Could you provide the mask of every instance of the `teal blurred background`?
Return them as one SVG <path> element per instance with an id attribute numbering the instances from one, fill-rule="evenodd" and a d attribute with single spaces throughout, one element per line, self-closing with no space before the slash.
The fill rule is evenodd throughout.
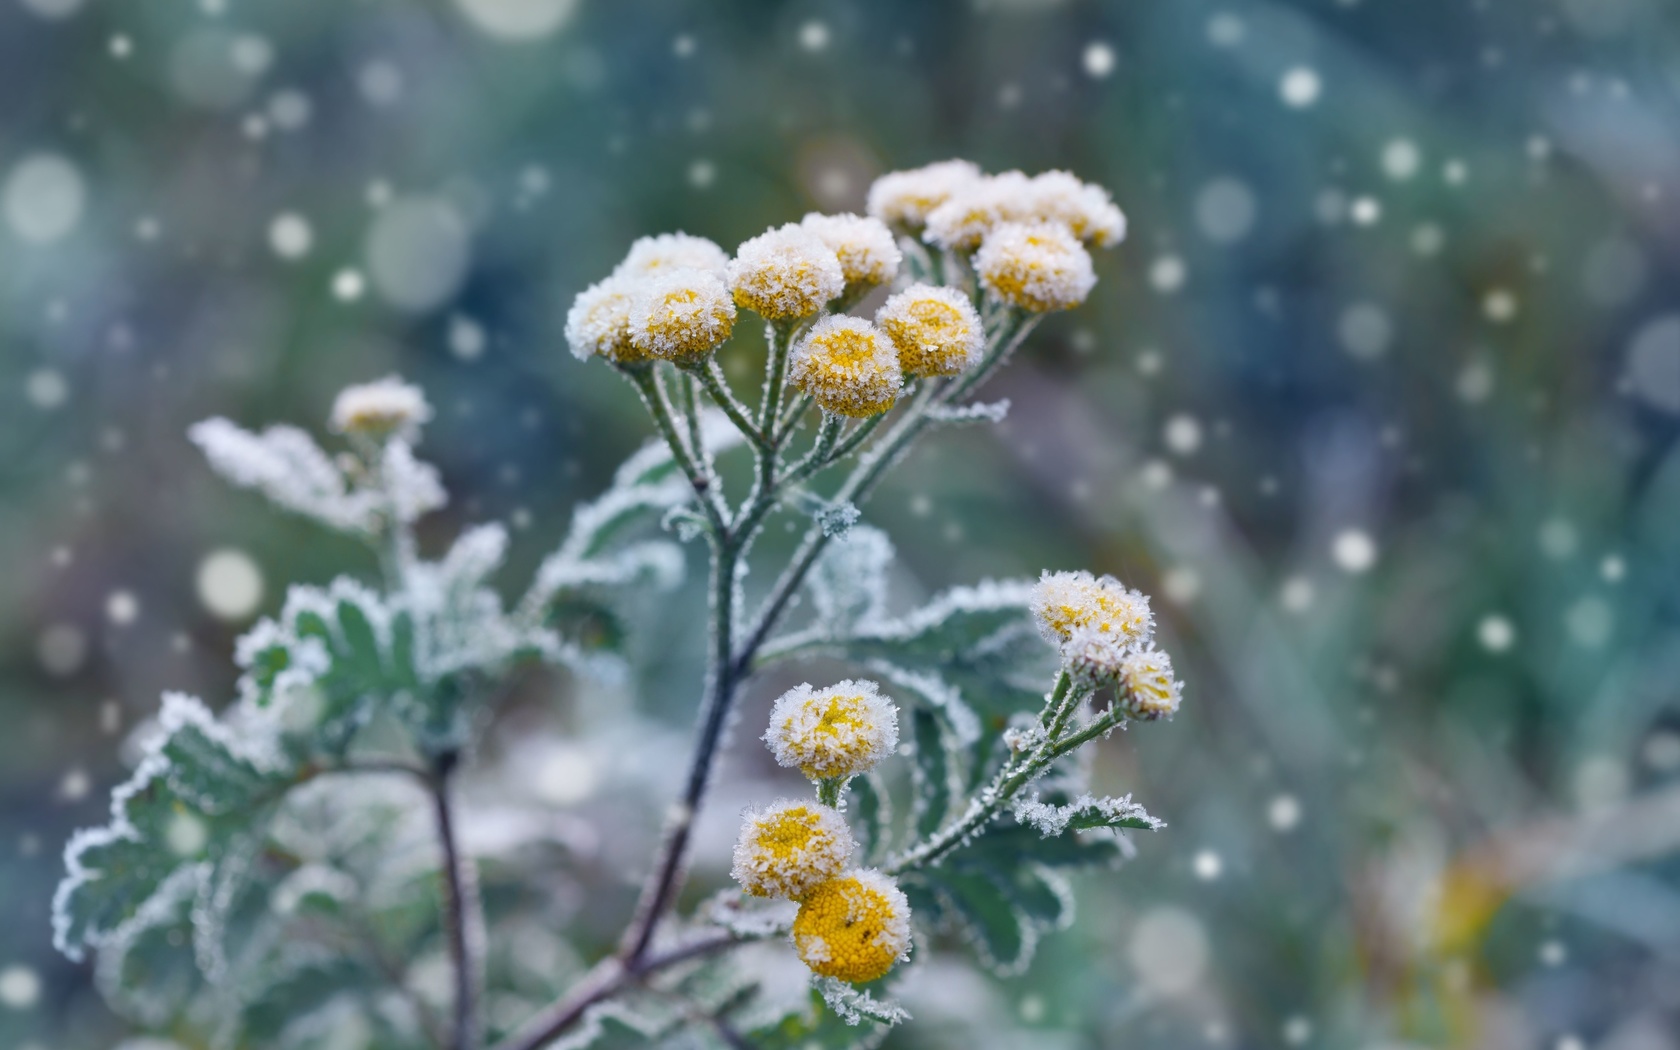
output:
<path id="1" fill-rule="evenodd" d="M 1049 321 L 989 393 L 1014 405 L 1002 428 L 950 432 L 919 452 L 869 506 L 925 589 L 1071 566 L 1111 572 L 1152 594 L 1187 683 L 1185 712 L 1105 744 L 1095 776 L 1169 821 L 1127 868 L 1081 884 L 1081 921 L 1046 944 L 1026 976 L 1001 983 L 939 955 L 906 979 L 916 1023 L 893 1046 L 1678 1048 L 1680 1022 L 1680 9 L 1666 0 L 1024 0 L 713 3 L 648 0 L 146 0 L 0 0 L 0 1045 L 36 1050 L 114 1047 L 125 1035 L 79 968 L 50 951 L 47 906 L 69 830 L 102 821 L 126 735 L 170 688 L 231 697 L 233 639 L 297 581 L 372 568 L 364 552 L 215 482 L 183 434 L 200 417 L 320 425 L 337 388 L 395 371 L 423 385 L 440 412 L 424 443 L 456 497 L 430 530 L 496 517 L 515 524 L 515 559 L 526 572 L 647 431 L 639 405 L 608 370 L 572 360 L 559 333 L 572 295 L 611 268 L 634 236 L 677 228 L 733 245 L 808 210 L 857 210 L 875 174 L 957 155 L 993 170 L 1065 168 L 1109 188 L 1132 222 L 1086 307 Z M 686 729 L 697 671 L 679 645 L 646 707 Z"/>

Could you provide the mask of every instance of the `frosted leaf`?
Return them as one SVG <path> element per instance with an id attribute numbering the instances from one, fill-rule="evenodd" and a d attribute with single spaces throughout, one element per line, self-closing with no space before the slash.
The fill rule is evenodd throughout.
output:
<path id="1" fill-rule="evenodd" d="M 380 481 L 384 496 L 395 518 L 404 524 L 411 523 L 433 510 L 443 507 L 448 500 L 435 467 L 416 459 L 409 444 L 402 439 L 394 439 L 385 446 L 380 463 Z"/>
<path id="2" fill-rule="evenodd" d="M 499 594 L 485 584 L 487 579 L 503 562 L 508 535 L 500 524 L 481 525 L 464 532 L 441 561 L 416 563 L 407 571 L 404 589 L 390 602 L 393 613 L 407 612 L 413 626 L 413 667 L 423 681 L 433 682 L 467 669 L 494 670 L 521 651 L 537 644 L 532 632 L 505 616 Z"/>
<path id="3" fill-rule="evenodd" d="M 891 1000 L 878 999 L 868 992 L 832 977 L 813 977 L 812 986 L 818 991 L 829 1008 L 849 1025 L 856 1026 L 867 1020 L 890 1026 L 909 1020 L 911 1015 L 899 1004 Z"/>
<path id="4" fill-rule="evenodd" d="M 1164 822 L 1152 816 L 1129 795 L 1122 797 L 1098 797 L 1086 792 L 1067 805 L 1054 805 L 1040 801 L 1037 795 L 1029 799 L 1019 799 L 1014 803 L 1013 812 L 1017 820 L 1036 829 L 1046 838 L 1059 836 L 1070 829 L 1075 831 L 1100 828 L 1158 830 L 1166 826 Z"/>
<path id="5" fill-rule="evenodd" d="M 838 503 L 826 503 L 814 511 L 813 517 L 825 537 L 836 538 L 843 537 L 860 518 L 860 512 L 856 506 L 849 502 L 843 501 Z"/>
<path id="6" fill-rule="evenodd" d="M 798 907 L 794 901 L 745 898 L 738 892 L 728 890 L 721 892 L 701 907 L 700 913 L 712 922 L 744 939 L 760 939 L 786 932 L 792 923 Z"/>
<path id="7" fill-rule="evenodd" d="M 337 466 L 306 432 L 291 426 L 273 426 L 256 435 L 222 418 L 212 418 L 191 426 L 188 437 L 203 451 L 212 468 L 236 486 L 258 490 L 279 506 L 344 531 L 371 531 L 377 523 L 378 501 L 372 493 L 351 490 Z"/>
<path id="8" fill-rule="evenodd" d="M 894 555 L 893 545 L 885 533 L 875 527 L 859 525 L 828 545 L 808 576 L 806 585 L 810 592 L 818 624 L 831 631 L 847 628 L 861 621 L 879 620 L 884 614 L 886 599 L 886 570 Z"/>
<path id="9" fill-rule="evenodd" d="M 956 746 L 962 747 L 973 743 L 981 735 L 979 718 L 963 698 L 961 691 L 935 674 L 919 672 L 896 666 L 885 660 L 871 660 L 864 665 L 873 673 L 892 684 L 914 692 L 926 704 L 942 714 Z"/>
<path id="10" fill-rule="evenodd" d="M 928 410 L 927 415 L 937 422 L 958 424 L 987 422 L 1000 423 L 1007 418 L 1011 403 L 1008 398 L 989 403 L 976 402 L 960 406 L 935 405 Z"/>

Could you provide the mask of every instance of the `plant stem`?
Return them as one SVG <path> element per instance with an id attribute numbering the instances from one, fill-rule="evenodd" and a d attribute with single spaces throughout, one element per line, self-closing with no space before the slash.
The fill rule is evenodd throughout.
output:
<path id="1" fill-rule="evenodd" d="M 690 453 L 682 436 L 678 431 L 664 391 L 651 367 L 633 366 L 620 368 L 639 392 L 662 437 L 670 447 L 674 457 L 687 477 L 707 518 L 715 533 L 721 534 L 726 528 L 723 513 L 718 506 L 718 496 L 705 472 Z"/>
<path id="2" fill-rule="evenodd" d="M 454 984 L 454 1020 L 451 1050 L 474 1050 L 479 1044 L 481 1030 L 477 1018 L 477 953 L 473 948 L 474 937 L 469 929 L 469 913 L 476 910 L 476 880 L 469 860 L 460 852 L 449 791 L 451 778 L 458 760 L 458 753 L 447 752 L 437 758 L 429 783 L 438 837 L 443 855 L 442 872 L 444 887 L 444 920 Z"/>
<path id="3" fill-rule="evenodd" d="M 714 357 L 707 360 L 704 365 L 695 367 L 692 372 L 704 387 L 711 398 L 727 416 L 740 432 L 756 447 L 761 450 L 768 449 L 769 440 L 764 432 L 750 418 L 746 406 L 741 403 L 730 388 L 720 366 Z"/>

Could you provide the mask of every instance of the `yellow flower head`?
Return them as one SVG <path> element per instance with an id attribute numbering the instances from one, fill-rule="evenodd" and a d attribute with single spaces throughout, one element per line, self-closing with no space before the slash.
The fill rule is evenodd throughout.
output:
<path id="1" fill-rule="evenodd" d="M 947 160 L 915 169 L 884 174 L 873 183 L 868 194 L 867 213 L 884 222 L 917 231 L 926 223 L 929 213 L 947 201 L 952 195 L 980 178 L 982 174 L 973 163 L 962 160 Z"/>
<path id="2" fill-rule="evenodd" d="M 843 292 L 847 280 L 836 252 L 814 233 L 797 224 L 787 224 L 741 243 L 727 269 L 727 280 L 737 304 L 769 320 L 805 317 L 818 313 L 826 304 Z"/>
<path id="3" fill-rule="evenodd" d="M 1115 644 L 1128 649 L 1143 646 L 1152 639 L 1153 617 L 1147 597 L 1110 576 L 1096 577 L 1087 571 L 1045 573 L 1032 591 L 1031 608 L 1046 639 L 1059 647 L 1068 645 L 1080 632 L 1091 632 L 1109 637 Z"/>
<path id="4" fill-rule="evenodd" d="M 817 886 L 802 901 L 790 933 L 799 956 L 814 973 L 852 983 L 866 983 L 883 977 L 896 963 L 907 958 L 911 942 L 909 902 L 891 878 L 874 869 L 860 869 Z"/>
<path id="5" fill-rule="evenodd" d="M 984 346 L 984 333 L 981 320 L 970 299 L 958 289 L 918 283 L 890 297 L 876 315 L 876 322 L 888 335 L 897 349 L 902 370 L 917 376 L 949 376 L 961 373 L 978 361 Z"/>
<path id="6" fill-rule="evenodd" d="M 640 283 L 631 301 L 628 321 L 632 347 L 646 354 L 668 360 L 695 358 L 706 354 L 729 337 L 736 317 L 736 308 L 721 279 L 713 272 L 695 269 L 674 269 L 661 272 Z"/>
<path id="7" fill-rule="evenodd" d="M 1133 718 L 1152 720 L 1170 716 L 1176 712 L 1181 703 L 1181 686 L 1174 675 L 1170 657 L 1164 652 L 1151 647 L 1132 651 L 1121 662 L 1118 678 L 1121 688 L 1118 692 L 1119 700 Z"/>
<path id="8" fill-rule="evenodd" d="M 619 363 L 628 363 L 646 359 L 647 354 L 633 346 L 630 338 L 629 315 L 632 300 L 637 287 L 636 282 L 624 277 L 610 277 L 591 286 L 577 296 L 566 318 L 565 337 L 574 356 L 583 361 L 597 355 Z"/>
<path id="9" fill-rule="evenodd" d="M 764 739 L 781 767 L 797 767 L 812 780 L 851 776 L 868 771 L 896 749 L 898 741 L 897 709 L 891 700 L 881 695 L 875 682 L 848 680 L 818 691 L 807 683 L 790 690 L 776 701 Z"/>
<path id="10" fill-rule="evenodd" d="M 1106 248 L 1119 244 L 1126 235 L 1126 219 L 1106 190 L 1099 186 L 1084 182 L 1068 172 L 1053 170 L 1032 177 L 1027 188 L 1023 215 L 1019 218 L 1063 223 L 1077 238 L 1095 247 Z"/>
<path id="11" fill-rule="evenodd" d="M 983 177 L 961 189 L 928 215 L 924 239 L 940 247 L 963 251 L 974 250 L 989 232 L 1002 223 L 1029 218 L 1031 180 L 1018 170 Z"/>
<path id="12" fill-rule="evenodd" d="M 747 811 L 735 850 L 731 875 L 750 895 L 797 899 L 841 872 L 855 845 L 847 824 L 837 811 L 821 804 L 779 800 L 766 808 Z"/>
<path id="13" fill-rule="evenodd" d="M 861 287 L 884 284 L 895 278 L 902 260 L 902 253 L 891 230 L 878 219 L 851 214 L 829 215 L 809 213 L 803 219 L 800 225 L 814 234 L 836 253 L 847 285 Z"/>
<path id="14" fill-rule="evenodd" d="M 704 238 L 676 232 L 640 238 L 633 242 L 626 256 L 614 271 L 614 275 L 631 279 L 652 276 L 675 270 L 695 269 L 708 271 L 722 278 L 729 260 L 726 254 L 716 243 Z"/>
<path id="15" fill-rule="evenodd" d="M 897 351 L 888 336 L 868 321 L 844 315 L 831 315 L 820 320 L 793 349 L 789 358 L 789 379 L 830 413 L 854 417 L 870 417 L 892 408 L 903 384 Z"/>
<path id="16" fill-rule="evenodd" d="M 1035 223 L 1005 223 L 990 230 L 973 260 L 981 284 L 991 293 L 1004 301 L 1031 311 L 1042 312 L 1072 308 L 1085 300 L 1096 280 L 1089 253 L 1065 225 L 1058 223 L 1039 222 Z"/>
<path id="17" fill-rule="evenodd" d="M 391 376 L 373 382 L 347 387 L 337 395 L 331 412 L 330 426 L 339 433 L 361 435 L 379 440 L 396 435 L 412 440 L 421 425 L 432 419 L 432 411 L 421 390 L 402 381 L 399 377 Z"/>

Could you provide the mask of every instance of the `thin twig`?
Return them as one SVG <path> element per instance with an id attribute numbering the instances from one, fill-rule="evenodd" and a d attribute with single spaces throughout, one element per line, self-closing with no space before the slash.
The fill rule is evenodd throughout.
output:
<path id="1" fill-rule="evenodd" d="M 474 878 L 468 868 L 470 861 L 461 853 L 455 830 L 452 803 L 449 794 L 450 780 L 458 758 L 454 752 L 447 752 L 437 759 L 435 774 L 430 781 L 438 839 L 443 853 L 444 919 L 454 986 L 454 1022 L 451 1046 L 454 1050 L 473 1050 L 479 1045 L 480 1029 L 477 1017 L 477 985 L 475 957 L 468 928 L 469 895 L 476 899 Z"/>

